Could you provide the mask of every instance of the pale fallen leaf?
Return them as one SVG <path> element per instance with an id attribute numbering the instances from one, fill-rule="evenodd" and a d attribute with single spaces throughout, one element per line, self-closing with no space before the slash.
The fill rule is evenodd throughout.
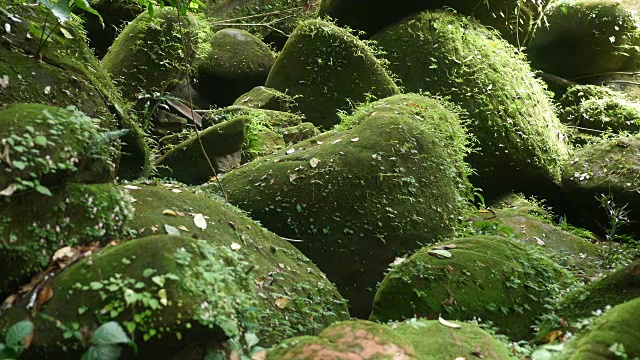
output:
<path id="1" fill-rule="evenodd" d="M 133 185 L 124 185 L 125 190 L 126 189 L 133 190 L 137 190 L 141 189 L 141 187 Z"/>
<path id="2" fill-rule="evenodd" d="M 267 354 L 268 354 L 267 350 L 261 350 L 256 352 L 251 356 L 251 359 L 254 360 L 264 360 L 267 358 Z"/>
<path id="3" fill-rule="evenodd" d="M 9 23 L 5 23 L 4 27 L 6 32 L 9 33 L 11 32 L 11 25 Z"/>
<path id="4" fill-rule="evenodd" d="M 545 242 L 541 239 L 537 237 L 534 237 L 535 241 L 536 239 L 537 244 L 541 246 L 545 246 Z"/>
<path id="5" fill-rule="evenodd" d="M 9 83 L 9 79 L 8 75 L 3 75 L 0 79 L 0 87 L 4 88 L 8 87 Z"/>
<path id="6" fill-rule="evenodd" d="M 453 255 L 448 251 L 446 250 L 432 249 L 434 250 L 429 250 L 428 253 L 429 254 L 436 257 L 441 258 L 449 258 Z"/>
<path id="7" fill-rule="evenodd" d="M 396 257 L 392 264 L 395 266 L 399 265 L 405 261 L 407 259 L 403 257 Z"/>
<path id="8" fill-rule="evenodd" d="M 5 196 L 11 196 L 17 189 L 17 185 L 14 183 L 12 183 L 4 189 L 5 190 L 0 191 L 0 195 Z"/>
<path id="9" fill-rule="evenodd" d="M 357 142 L 361 139 L 358 137 L 354 137 L 356 138 L 352 138 L 351 141 L 352 142 Z"/>
<path id="10" fill-rule="evenodd" d="M 170 235 L 180 235 L 180 231 L 175 227 L 167 224 L 164 224 L 165 231 Z"/>
<path id="11" fill-rule="evenodd" d="M 180 193 L 183 191 L 179 189 L 172 189 L 171 191 L 175 193 Z"/>
<path id="12" fill-rule="evenodd" d="M 315 158 L 313 158 L 309 161 L 310 165 L 312 168 L 316 168 L 318 166 L 319 162 L 319 160 L 318 159 L 314 157 Z"/>
<path id="13" fill-rule="evenodd" d="M 159 228 L 155 225 L 151 225 L 153 226 L 150 226 L 150 229 L 154 234 L 157 233 L 158 229 Z"/>
<path id="14" fill-rule="evenodd" d="M 298 175 L 294 173 L 295 174 L 291 174 L 289 177 L 290 181 L 291 182 L 295 181 L 298 177 Z"/>
<path id="15" fill-rule="evenodd" d="M 441 324 L 448 327 L 453 328 L 460 328 L 461 326 L 461 325 L 450 322 L 444 319 L 440 316 L 439 315 L 439 319 L 438 319 L 440 323 Z"/>
<path id="16" fill-rule="evenodd" d="M 50 94 L 51 88 L 51 86 L 46 86 L 44 89 L 44 93 L 46 94 Z"/>
<path id="17" fill-rule="evenodd" d="M 186 226 L 182 225 L 178 226 L 178 229 L 184 231 L 189 232 L 189 230 Z"/>
<path id="18" fill-rule="evenodd" d="M 61 31 L 65 38 L 70 39 L 74 39 L 73 35 L 67 30 L 64 28 L 60 27 L 60 31 Z"/>
<path id="19" fill-rule="evenodd" d="M 294 149 L 296 148 L 291 148 L 290 150 L 289 148 L 286 152 L 287 155 L 293 154 L 296 150 Z"/>
<path id="20" fill-rule="evenodd" d="M 455 360 L 466 360 L 466 358 L 464 357 L 456 357 Z"/>
<path id="21" fill-rule="evenodd" d="M 196 214 L 194 214 L 194 220 L 193 218 L 194 223 L 196 226 L 197 227 L 203 230 L 204 230 L 207 228 L 207 224 L 206 220 L 202 214 L 198 213 Z"/>
<path id="22" fill-rule="evenodd" d="M 178 216 L 178 214 L 173 210 L 167 209 L 163 211 L 163 215 L 174 216 Z"/>
<path id="23" fill-rule="evenodd" d="M 231 247 L 232 250 L 237 250 L 241 249 L 241 245 L 238 243 L 234 243 L 236 242 L 232 243 L 230 247 Z"/>
<path id="24" fill-rule="evenodd" d="M 290 299 L 285 297 L 282 297 L 275 300 L 275 304 L 278 308 L 283 309 L 287 307 L 290 302 Z"/>
<path id="25" fill-rule="evenodd" d="M 332 144 L 336 144 L 341 141 L 343 140 L 341 139 L 336 139 L 338 140 L 334 140 L 332 143 Z"/>

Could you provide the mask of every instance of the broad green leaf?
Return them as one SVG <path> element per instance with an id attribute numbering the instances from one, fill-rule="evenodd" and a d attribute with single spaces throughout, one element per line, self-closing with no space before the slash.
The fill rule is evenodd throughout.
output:
<path id="1" fill-rule="evenodd" d="M 35 190 L 41 194 L 48 196 L 52 196 L 52 194 L 50 190 L 46 187 L 41 185 L 37 185 L 35 188 Z"/>
<path id="2" fill-rule="evenodd" d="M 98 345 L 106 345 L 127 344 L 131 342 L 131 340 L 119 324 L 114 321 L 112 321 L 101 325 L 94 333 L 91 338 L 91 343 Z"/>
<path id="3" fill-rule="evenodd" d="M 257 336 L 253 333 L 248 332 L 244 334 L 244 337 L 246 342 L 247 348 L 251 348 L 258 344 L 259 340 Z"/>
<path id="4" fill-rule="evenodd" d="M 99 13 L 99 12 L 92 8 L 87 0 L 74 0 L 76 6 L 81 9 L 92 14 L 96 15 L 99 19 L 102 26 L 104 27 L 104 24 L 103 19 Z"/>
<path id="5" fill-rule="evenodd" d="M 121 350 L 120 347 L 112 345 L 101 345 L 99 346 L 93 346 L 82 356 L 81 360 L 118 360 L 121 354 Z"/>
<path id="6" fill-rule="evenodd" d="M 60 23 L 64 23 L 69 20 L 71 11 L 70 12 L 69 0 L 57 0 L 53 5 L 49 7 L 49 8 L 57 19 L 58 19 Z"/>
<path id="7" fill-rule="evenodd" d="M 33 332 L 33 323 L 27 320 L 25 320 L 17 323 L 10 327 L 5 337 L 5 346 L 10 347 L 22 345 L 23 341 Z"/>

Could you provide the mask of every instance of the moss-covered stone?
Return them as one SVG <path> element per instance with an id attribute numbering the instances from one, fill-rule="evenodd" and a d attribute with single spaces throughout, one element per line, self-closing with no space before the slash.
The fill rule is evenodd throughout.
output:
<path id="1" fill-rule="evenodd" d="M 298 125 L 302 123 L 305 119 L 304 115 L 294 114 L 289 112 L 255 108 L 244 106 L 234 105 L 225 108 L 211 111 L 204 114 L 202 120 L 203 126 L 207 127 L 224 122 L 238 116 L 247 116 L 258 119 L 269 126 L 278 129 Z"/>
<path id="2" fill-rule="evenodd" d="M 320 134 L 320 132 L 313 124 L 308 122 L 305 122 L 298 125 L 284 128 L 279 131 L 283 138 L 285 144 L 294 144 L 316 136 Z"/>
<path id="3" fill-rule="evenodd" d="M 561 266 L 569 268 L 573 272 L 582 276 L 591 276 L 600 272 L 603 260 L 600 249 L 589 240 L 595 240 L 594 235 L 587 231 L 573 227 L 565 223 L 557 225 L 552 222 L 552 215 L 538 205 L 520 196 L 511 195 L 505 198 L 489 210 L 479 210 L 471 221 L 471 233 L 478 235 L 492 235 L 509 237 L 517 241 L 539 249 Z"/>
<path id="4" fill-rule="evenodd" d="M 102 60 L 102 65 L 113 78 L 126 99 L 130 101 L 139 101 L 143 95 L 154 96 L 154 94 L 163 94 L 181 81 L 187 70 L 187 66 L 193 61 L 197 39 L 198 21 L 192 16 L 182 17 L 172 8 L 166 7 L 162 9 L 155 9 L 153 17 L 147 12 L 142 13 L 133 21 L 125 27 Z M 187 48 L 187 52 L 192 58 L 184 59 L 183 41 Z M 182 39 L 180 27 L 183 27 L 184 37 Z M 143 103 L 147 102 L 142 98 Z"/>
<path id="5" fill-rule="evenodd" d="M 535 1 L 513 0 L 495 0 L 487 2 L 477 2 L 465 0 L 405 0 L 400 4 L 387 0 L 323 0 L 320 7 L 319 13 L 337 19 L 339 24 L 364 31 L 371 35 L 388 26 L 398 22 L 404 18 L 428 9 L 433 10 L 443 8 L 451 8 L 462 14 L 475 17 L 485 26 L 497 29 L 503 37 L 518 47 L 526 46 L 542 19 L 543 11 L 551 0 Z"/>
<path id="6" fill-rule="evenodd" d="M 352 104 L 367 101 L 369 95 L 379 99 L 399 93 L 398 89 L 379 61 L 364 43 L 347 31 L 327 22 L 315 20 L 309 20 L 299 25 L 290 37 L 271 70 L 265 86 L 270 87 L 296 97 L 297 105 L 294 109 L 299 110 L 316 126 L 327 129 L 341 122 L 337 112 L 350 110 Z"/>
<path id="7" fill-rule="evenodd" d="M 626 94 L 614 91 L 604 87 L 592 85 L 579 85 L 569 89 L 559 102 L 560 108 L 558 112 L 560 121 L 567 125 L 576 127 L 577 132 L 585 133 L 589 135 L 600 135 L 603 131 L 619 133 L 624 131 L 634 133 L 640 133 L 640 103 L 631 100 Z"/>
<path id="8" fill-rule="evenodd" d="M 39 316 L 35 317 L 34 339 L 27 354 L 27 358 L 73 358 L 84 352 L 77 338 L 64 336 L 65 330 L 91 332 L 102 323 L 115 320 L 125 328 L 138 345 L 138 355 L 145 358 L 156 357 L 169 358 L 184 348 L 199 347 L 202 354 L 208 343 L 220 343 L 229 338 L 237 338 L 245 332 L 250 324 L 255 324 L 259 314 L 248 309 L 259 304 L 252 279 L 248 274 L 251 264 L 241 255 L 230 248 L 204 240 L 197 240 L 189 237 L 165 235 L 146 237 L 105 249 L 73 265 L 51 280 L 48 284 L 56 295 L 39 309 Z M 14 317 L 21 312 L 21 307 L 17 307 L 6 318 Z"/>
<path id="9" fill-rule="evenodd" d="M 39 104 L 13 104 L 0 111 L 0 137 L 3 149 L 0 167 L 0 187 L 3 196 L 12 196 L 16 191 L 33 190 L 47 194 L 46 186 L 61 185 L 68 181 L 90 183 L 97 183 L 113 181 L 115 167 L 110 158 L 113 152 L 107 139 L 101 136 L 97 121 L 88 117 L 75 109 L 65 109 Z"/>
<path id="10" fill-rule="evenodd" d="M 492 194 L 513 190 L 528 192 L 541 191 L 553 181 L 559 181 L 563 163 L 568 156 L 568 149 L 564 141 L 563 128 L 557 119 L 543 84 L 534 77 L 529 66 L 522 56 L 514 55 L 514 48 L 475 21 L 447 11 L 433 12 L 426 11 L 406 19 L 381 31 L 373 37 L 387 53 L 391 69 L 402 81 L 404 87 L 410 91 L 425 91 L 446 96 L 469 113 L 470 121 L 468 128 L 478 140 L 478 151 L 471 154 L 467 160 L 477 173 L 472 179 L 474 185 L 483 189 L 488 200 Z"/>
<path id="11" fill-rule="evenodd" d="M 466 208 L 467 185 L 466 178 L 467 170 L 463 158 L 466 152 L 466 136 L 456 115 L 436 100 L 416 95 L 398 95 L 365 106 L 344 121 L 341 131 L 332 131 L 294 145 L 286 150 L 260 159 L 225 175 L 221 180 L 231 202 L 248 211 L 267 228 L 284 237 L 303 240 L 293 243 L 322 268 L 350 302 L 352 312 L 358 316 L 367 316 L 370 309 L 373 291 L 387 265 L 396 257 L 418 247 L 420 243 L 432 242 L 452 233 L 458 218 Z"/>
<path id="12" fill-rule="evenodd" d="M 118 176 L 129 179 L 147 175 L 150 170 L 150 161 L 149 150 L 142 133 L 131 116 L 126 110 L 126 106 L 108 74 L 102 67 L 86 44 L 86 38 L 78 20 L 73 18 L 65 23 L 64 30 L 74 38 L 66 38 L 61 27 L 53 24 L 53 17 L 48 18 L 47 34 L 52 31 L 48 39 L 39 47 L 40 36 L 31 33 L 30 27 L 41 28 L 50 11 L 41 6 L 26 6 L 7 0 L 2 0 L 0 4 L 7 12 L 0 12 L 0 22 L 9 24 L 12 30 L 0 37 L 0 77 L 8 83 L 0 88 L 0 106 L 13 103 L 43 103 L 64 107 L 72 105 L 90 117 L 100 119 L 100 126 L 106 130 L 125 129 L 129 132 L 122 137 L 122 154 L 118 169 Z"/>
<path id="13" fill-rule="evenodd" d="M 215 32 L 210 41 L 210 50 L 196 64 L 197 80 L 194 84 L 196 90 L 218 106 L 227 106 L 232 104 L 239 96 L 257 86 L 264 84 L 275 59 L 275 55 L 268 46 L 255 36 L 245 31 L 231 28 Z"/>
<path id="14" fill-rule="evenodd" d="M 640 209 L 640 136 L 634 136 L 609 140 L 602 142 L 588 145 L 574 153 L 563 174 L 562 188 L 565 198 L 562 210 L 566 213 L 568 221 L 575 225 L 580 226 L 601 234 L 609 222 L 609 214 L 596 197 L 612 196 L 614 205 L 608 204 L 621 209 L 624 205 L 629 212 L 630 225 L 624 227 L 625 231 L 640 233 L 640 227 L 639 219 Z"/>
<path id="15" fill-rule="evenodd" d="M 258 86 L 237 98 L 233 105 L 242 106 L 258 109 L 272 110 L 286 112 L 292 109 L 295 102 L 293 98 L 277 90 L 262 86 Z"/>
<path id="16" fill-rule="evenodd" d="M 581 81 L 588 80 L 590 76 L 611 72 L 635 70 L 640 59 L 640 34 L 637 2 L 630 0 L 560 0 L 552 3 L 544 15 L 549 25 L 539 28 L 528 47 L 527 54 L 534 68 L 566 78 L 580 77 Z"/>
<path id="17" fill-rule="evenodd" d="M 110 184 L 88 185 L 71 184 L 51 189 L 52 196 L 46 196 L 36 192 L 30 192 L 3 199 L 0 211 L 0 271 L 3 275 L 0 280 L 0 299 L 19 286 L 27 282 L 29 278 L 45 268 L 55 251 L 65 246 L 86 245 L 96 241 L 104 243 L 120 237 L 126 233 L 124 223 L 131 214 L 131 209 L 123 191 Z"/>
<path id="18" fill-rule="evenodd" d="M 422 319 L 420 320 L 412 319 L 404 322 L 391 324 L 395 333 L 407 341 L 413 348 L 416 354 L 416 360 L 447 360 L 459 358 L 471 359 L 478 357 L 483 359 L 506 360 L 512 358 L 509 349 L 486 332 L 476 325 L 455 321 L 450 321 L 461 327 L 455 329 L 442 325 L 439 321 Z"/>
<path id="19" fill-rule="evenodd" d="M 217 172 L 229 169 L 225 160 L 229 156 L 233 156 L 241 150 L 245 139 L 245 126 L 250 120 L 246 117 L 240 116 L 233 119 L 208 128 L 200 132 L 199 137 L 195 134 L 185 141 L 173 148 L 156 161 L 158 176 L 175 179 L 186 184 L 200 184 L 205 183 L 215 175 L 210 168 L 212 164 Z M 208 160 L 202 150 L 201 142 Z M 239 165 L 239 159 L 235 165 Z"/>
<path id="20" fill-rule="evenodd" d="M 572 280 L 570 274 L 543 256 L 523 245 L 506 238 L 487 236 L 477 236 L 452 240 L 430 247 L 423 248 L 391 270 L 382 282 L 375 297 L 371 320 L 382 321 L 407 319 L 415 316 L 433 319 L 441 315 L 447 319 L 470 320 L 475 317 L 493 323 L 499 330 L 515 340 L 525 339 L 532 335 L 536 317 L 546 312 L 545 304 Z"/>
<path id="21" fill-rule="evenodd" d="M 356 359 L 370 360 L 379 359 L 408 360 L 419 359 L 408 342 L 388 327 L 383 325 L 361 320 L 353 320 L 335 324 L 327 328 L 317 337 L 306 336 L 287 340 L 270 351 L 267 357 L 268 360 L 303 360 L 326 359 Z"/>
<path id="22" fill-rule="evenodd" d="M 259 304 L 258 335 L 262 346 L 269 346 L 288 337 L 309 334 L 316 334 L 333 322 L 348 318 L 345 302 L 333 286 L 311 261 L 286 241 L 261 227 L 234 207 L 180 186 L 162 185 L 142 185 L 129 186 L 134 201 L 135 217 L 127 225 L 138 233 L 139 237 L 168 232 L 165 224 L 171 226 L 185 236 L 197 237 L 227 248 L 235 248 L 253 267 L 249 273 L 258 294 Z M 206 230 L 195 226 L 193 214 L 203 214 L 207 223 Z M 177 215 L 163 214 L 166 210 L 174 211 Z"/>
<path id="23" fill-rule="evenodd" d="M 634 299 L 640 297 L 640 260 L 631 264 L 620 268 L 615 271 L 608 274 L 602 278 L 594 281 L 569 293 L 562 298 L 557 307 L 556 314 L 570 324 L 581 319 L 590 317 L 596 310 L 604 310 L 609 306 L 614 306 Z"/>
<path id="24" fill-rule="evenodd" d="M 640 323 L 640 297 L 614 307 L 595 321 L 591 326 L 566 345 L 564 350 L 560 357 L 561 359 L 580 360 L 607 360 L 620 359 L 623 352 L 627 358 L 633 359 L 640 356 L 640 342 L 637 341 L 640 337 L 640 329 L 637 324 Z M 617 350 L 617 353 L 612 350 Z"/>

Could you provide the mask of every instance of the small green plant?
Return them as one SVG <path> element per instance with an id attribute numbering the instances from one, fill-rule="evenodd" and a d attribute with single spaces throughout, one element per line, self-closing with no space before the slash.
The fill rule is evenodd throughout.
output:
<path id="1" fill-rule="evenodd" d="M 607 244 L 604 253 L 604 261 L 606 266 L 613 266 L 619 262 L 621 255 L 618 250 L 619 248 L 616 243 L 628 241 L 628 237 L 621 233 L 622 228 L 626 225 L 630 223 L 629 216 L 630 211 L 627 209 L 628 203 L 623 206 L 618 206 L 615 202 L 613 195 L 610 194 L 606 195 L 602 194 L 596 197 L 596 200 L 600 203 L 600 207 L 606 211 L 608 220 L 608 226 L 605 230 L 605 236 Z"/>
<path id="2" fill-rule="evenodd" d="M 120 357 L 122 350 L 121 345 L 130 345 L 136 352 L 137 350 L 136 345 L 129 337 L 118 323 L 113 321 L 103 324 L 95 330 L 89 341 L 90 346 L 80 360 L 115 360 Z"/>
<path id="3" fill-rule="evenodd" d="M 28 346 L 29 339 L 33 332 L 33 322 L 26 320 L 14 324 L 10 327 L 5 335 L 4 343 L 0 343 L 0 360 L 5 360 L 16 359 Z"/>

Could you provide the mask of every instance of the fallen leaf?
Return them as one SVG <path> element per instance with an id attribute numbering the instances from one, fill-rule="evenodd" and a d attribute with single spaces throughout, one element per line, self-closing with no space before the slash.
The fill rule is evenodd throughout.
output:
<path id="1" fill-rule="evenodd" d="M 541 246 L 545 246 L 545 242 L 541 239 L 537 237 L 534 237 L 535 241 L 536 239 L 537 244 Z"/>
<path id="2" fill-rule="evenodd" d="M 429 250 L 428 253 L 429 254 L 436 257 L 441 258 L 449 258 L 453 255 L 448 251 L 446 250 L 432 249 L 434 250 Z"/>
<path id="3" fill-rule="evenodd" d="M 554 330 L 556 331 L 552 331 L 545 335 L 541 340 L 542 343 L 552 343 L 559 338 L 561 338 L 563 336 L 564 332 L 560 330 Z"/>
<path id="4" fill-rule="evenodd" d="M 357 142 L 361 139 L 358 137 L 354 137 L 356 138 L 352 138 L 351 141 L 352 142 Z"/>
<path id="5" fill-rule="evenodd" d="M 39 291 L 36 298 L 35 309 L 37 311 L 39 311 L 40 307 L 47 302 L 53 297 L 54 293 L 52 288 L 48 285 L 46 285 Z"/>
<path id="6" fill-rule="evenodd" d="M 46 94 L 50 94 L 51 88 L 51 86 L 46 86 L 44 89 L 44 93 Z"/>
<path id="7" fill-rule="evenodd" d="M 288 155 L 292 154 L 296 151 L 295 148 L 292 148 L 286 151 L 287 156 Z"/>
<path id="8" fill-rule="evenodd" d="M 298 178 L 298 175 L 294 173 L 295 174 L 292 174 L 289 176 L 290 182 L 296 181 L 294 180 Z"/>
<path id="9" fill-rule="evenodd" d="M 316 168 L 318 166 L 319 162 L 319 160 L 318 159 L 314 157 L 315 158 L 313 158 L 309 161 L 312 168 Z"/>
<path id="10" fill-rule="evenodd" d="M 440 316 L 439 315 L 439 319 L 438 319 L 440 323 L 441 324 L 448 327 L 453 328 L 461 328 L 461 325 L 450 322 L 444 319 Z"/>
<path id="11" fill-rule="evenodd" d="M 9 79 L 8 75 L 2 75 L 4 76 L 0 78 L 0 87 L 4 88 L 8 87 L 9 83 Z"/>
<path id="12" fill-rule="evenodd" d="M 290 302 L 290 299 L 285 297 L 282 297 L 275 300 L 275 304 L 278 308 L 283 309 L 287 307 Z"/>
<path id="13" fill-rule="evenodd" d="M 126 189 L 133 190 L 138 190 L 142 188 L 134 185 L 124 185 L 125 190 Z"/>
<path id="14" fill-rule="evenodd" d="M 240 249 L 241 249 L 241 245 L 237 243 L 233 242 L 230 247 L 231 247 L 232 250 L 236 250 L 236 251 Z"/>
<path id="15" fill-rule="evenodd" d="M 60 27 L 60 31 L 61 31 L 65 38 L 70 39 L 74 39 L 73 35 L 67 30 L 64 28 Z"/>
<path id="16" fill-rule="evenodd" d="M 6 32 L 9 33 L 11 32 L 11 25 L 9 23 L 5 23 L 4 27 Z"/>
<path id="17" fill-rule="evenodd" d="M 456 357 L 455 360 L 466 360 L 466 358 L 464 357 Z"/>
<path id="18" fill-rule="evenodd" d="M 17 189 L 17 185 L 14 183 L 12 183 L 4 189 L 5 190 L 0 191 L 0 195 L 5 196 L 11 196 Z"/>
<path id="19" fill-rule="evenodd" d="M 179 230 L 175 227 L 167 224 L 164 224 L 165 231 L 170 235 L 179 235 L 181 234 Z"/>
<path id="20" fill-rule="evenodd" d="M 202 214 L 198 213 L 196 214 L 194 214 L 194 220 L 193 218 L 194 223 L 196 226 L 197 227 L 203 230 L 204 230 L 207 228 L 207 224 L 206 220 Z"/>
<path id="21" fill-rule="evenodd" d="M 189 232 L 189 230 L 186 226 L 182 225 L 178 226 L 178 229 L 184 231 Z"/>
<path id="22" fill-rule="evenodd" d="M 158 229 L 159 228 L 155 225 L 151 225 L 153 226 L 150 226 L 150 229 L 154 234 L 157 233 Z"/>
<path id="23" fill-rule="evenodd" d="M 178 216 L 178 214 L 173 210 L 167 209 L 163 211 L 163 215 L 174 216 Z"/>
<path id="24" fill-rule="evenodd" d="M 175 193 L 180 193 L 183 191 L 179 189 L 172 189 L 171 191 Z"/>
<path id="25" fill-rule="evenodd" d="M 268 354 L 267 350 L 261 350 L 256 352 L 251 356 L 251 359 L 254 360 L 264 360 L 267 358 L 267 354 Z"/>

